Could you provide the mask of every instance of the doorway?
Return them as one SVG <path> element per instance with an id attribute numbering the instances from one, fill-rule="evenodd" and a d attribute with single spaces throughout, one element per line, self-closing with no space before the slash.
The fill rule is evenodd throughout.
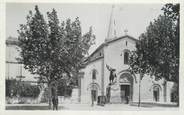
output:
<path id="1" fill-rule="evenodd" d="M 154 87 L 153 92 L 154 101 L 158 102 L 159 100 L 159 87 Z"/>
<path id="2" fill-rule="evenodd" d="M 97 90 L 91 90 L 91 97 L 93 102 L 96 102 L 97 100 Z"/>
<path id="3" fill-rule="evenodd" d="M 120 86 L 121 88 L 121 93 L 120 91 L 121 95 L 121 102 L 125 104 L 128 104 L 129 103 L 130 93 L 130 85 L 122 85 Z"/>

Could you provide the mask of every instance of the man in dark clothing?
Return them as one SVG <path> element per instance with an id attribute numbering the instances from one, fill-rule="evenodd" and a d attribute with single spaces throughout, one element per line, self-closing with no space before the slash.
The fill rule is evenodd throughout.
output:
<path id="1" fill-rule="evenodd" d="M 53 110 L 58 110 L 58 101 L 57 88 L 56 84 L 53 84 L 53 86 L 51 90 L 52 90 L 52 98 Z"/>
<path id="2" fill-rule="evenodd" d="M 58 96 L 53 96 L 52 100 L 53 106 L 53 110 L 58 110 Z"/>

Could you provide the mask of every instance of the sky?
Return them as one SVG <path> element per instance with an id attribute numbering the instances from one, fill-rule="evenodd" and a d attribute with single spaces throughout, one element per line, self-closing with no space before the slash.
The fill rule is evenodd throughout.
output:
<path id="1" fill-rule="evenodd" d="M 57 11 L 58 15 L 60 21 L 65 21 L 68 17 L 72 20 L 74 20 L 78 16 L 81 22 L 82 30 L 83 34 L 87 32 L 88 31 L 90 26 L 94 27 L 93 28 L 94 33 L 96 36 L 96 45 L 92 46 L 89 53 L 90 53 L 96 49 L 101 43 L 103 43 L 107 35 L 109 23 L 111 10 L 112 8 L 112 4 L 88 4 L 80 3 L 82 4 L 77 3 L 73 4 L 66 4 L 58 3 L 60 4 L 52 3 L 42 3 L 38 4 L 30 3 L 7 3 L 6 6 L 6 37 L 12 36 L 13 37 L 18 37 L 17 29 L 18 30 L 19 29 L 19 25 L 21 24 L 25 24 L 26 22 L 26 17 L 30 9 L 34 12 L 34 8 L 37 4 L 39 8 L 45 19 L 47 20 L 46 12 L 51 11 L 52 11 L 53 8 Z M 116 23 L 116 27 L 117 37 L 123 36 L 125 34 L 124 30 L 127 29 L 128 31 L 128 35 L 138 39 L 141 33 L 145 32 L 146 31 L 146 27 L 150 25 L 148 24 L 155 19 L 161 14 L 164 12 L 160 9 L 163 7 L 163 4 L 114 4 L 115 6 L 114 10 L 113 19 L 115 19 Z"/>

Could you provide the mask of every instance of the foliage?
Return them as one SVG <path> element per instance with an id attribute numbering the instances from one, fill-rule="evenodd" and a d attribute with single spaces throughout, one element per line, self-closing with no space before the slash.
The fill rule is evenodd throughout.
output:
<path id="1" fill-rule="evenodd" d="M 18 87 L 17 89 L 16 87 L 17 85 L 17 81 L 14 79 L 8 80 L 10 79 L 6 80 L 6 96 L 11 97 L 12 96 L 16 96 L 17 92 Z"/>
<path id="2" fill-rule="evenodd" d="M 180 4 L 173 4 L 169 3 L 165 5 L 162 9 L 164 11 L 164 15 L 172 20 L 176 25 L 174 31 L 175 37 L 173 41 L 174 45 L 175 53 L 176 61 L 177 65 L 173 68 L 171 69 L 174 69 L 175 73 L 176 79 L 175 81 L 179 84 L 179 61 L 180 51 L 180 47 L 179 49 L 180 45 L 179 46 L 180 42 Z"/>
<path id="3" fill-rule="evenodd" d="M 37 86 L 33 86 L 29 84 L 24 83 L 24 81 L 18 81 L 14 79 L 10 80 L 6 80 L 6 96 L 9 97 L 20 95 L 22 97 L 31 97 L 35 98 L 39 95 L 40 91 L 39 87 Z"/>
<path id="4" fill-rule="evenodd" d="M 180 20 L 179 19 L 179 15 L 180 5 L 178 4 L 173 4 L 169 3 L 165 5 L 162 9 L 164 11 L 164 15 L 170 18 L 174 21 Z"/>
<path id="5" fill-rule="evenodd" d="M 21 89 L 21 91 L 20 96 L 23 97 L 31 97 L 35 98 L 38 97 L 39 93 L 40 95 L 40 88 L 39 90 L 38 86 L 26 85 L 24 85 L 20 87 Z"/>
<path id="6" fill-rule="evenodd" d="M 165 5 L 166 6 L 162 9 L 165 9 L 165 13 L 166 15 L 163 16 L 161 15 L 156 19 L 152 22 L 150 24 L 147 28 L 146 32 L 142 34 L 141 33 L 140 40 L 136 46 L 137 50 L 132 52 L 132 53 L 130 57 L 130 66 L 133 71 L 137 73 L 141 71 L 144 75 L 145 74 L 155 75 L 157 79 L 165 78 L 166 80 L 170 80 L 175 82 L 178 83 L 179 67 L 179 32 L 178 25 L 179 24 L 174 21 L 179 17 L 177 15 L 180 13 L 168 13 L 168 10 L 166 10 L 171 8 L 171 6 Z M 173 11 L 177 11 L 173 7 Z"/>
<path id="7" fill-rule="evenodd" d="M 69 98 L 72 94 L 72 89 L 74 89 L 70 86 L 59 85 L 58 88 L 58 94 L 59 96 L 63 96 L 68 97 L 69 95 Z"/>
<path id="8" fill-rule="evenodd" d="M 31 73 L 40 75 L 40 81 L 51 83 L 55 79 L 61 79 L 64 72 L 69 76 L 78 71 L 78 68 L 82 65 L 82 60 L 87 54 L 90 47 L 94 42 L 95 37 L 93 33 L 91 26 L 88 33 L 82 35 L 80 22 L 78 16 L 73 22 L 69 19 L 60 23 L 60 22 L 57 16 L 57 12 L 53 8 L 52 12 L 47 12 L 48 22 L 45 21 L 44 17 L 39 10 L 37 5 L 35 8 L 35 12 L 34 16 L 31 10 L 27 18 L 27 23 L 20 25 L 20 31 L 18 29 L 21 52 L 22 61 L 26 69 L 28 69 Z"/>

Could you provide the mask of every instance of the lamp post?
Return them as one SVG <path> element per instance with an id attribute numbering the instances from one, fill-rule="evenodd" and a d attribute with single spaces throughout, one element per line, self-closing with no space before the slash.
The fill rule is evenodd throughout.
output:
<path id="1" fill-rule="evenodd" d="M 143 76 L 142 72 L 140 72 L 139 85 L 139 98 L 138 107 L 140 107 L 141 103 L 141 81 Z"/>
<path id="2" fill-rule="evenodd" d="M 94 79 L 92 79 L 92 92 L 91 90 L 92 96 L 92 108 L 94 105 Z"/>
<path id="3" fill-rule="evenodd" d="M 78 100 L 80 103 L 81 99 L 81 80 L 84 76 L 84 72 L 79 72 L 78 75 L 78 85 L 79 89 L 78 96 L 79 96 Z"/>
<path id="4" fill-rule="evenodd" d="M 143 59 L 143 54 L 140 54 L 139 63 L 139 71 L 140 75 L 139 82 L 139 98 L 138 107 L 140 107 L 141 103 L 141 81 L 143 77 L 143 73 L 141 68 L 142 64 L 141 60 Z M 142 50 L 141 44 L 142 45 L 141 41 L 140 42 L 140 47 L 141 49 L 139 50 Z M 142 39 L 138 39 L 140 40 Z"/>

